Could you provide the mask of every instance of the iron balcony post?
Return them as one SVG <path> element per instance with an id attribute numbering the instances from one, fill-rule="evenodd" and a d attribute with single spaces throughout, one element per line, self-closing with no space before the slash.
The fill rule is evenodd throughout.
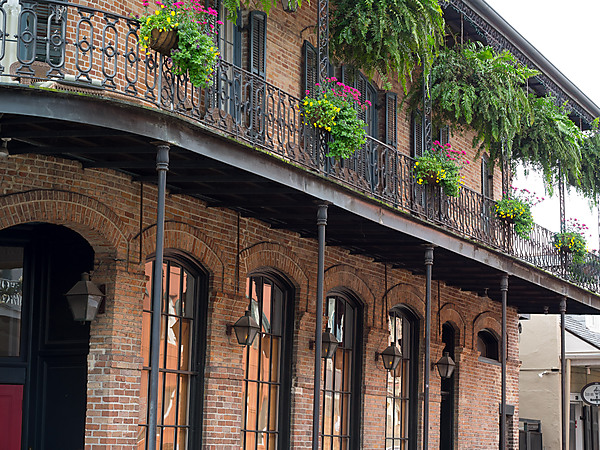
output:
<path id="1" fill-rule="evenodd" d="M 431 289 L 433 258 L 433 246 L 427 245 L 425 251 L 425 259 L 424 257 L 426 276 L 426 306 L 425 329 L 425 360 L 424 383 L 424 395 L 423 418 L 423 450 L 429 450 L 428 444 L 429 430 L 429 398 L 430 368 L 430 347 L 431 325 Z"/>
<path id="2" fill-rule="evenodd" d="M 151 296 L 152 312 L 150 365 L 149 394 L 148 409 L 149 407 L 147 436 L 148 450 L 156 450 L 158 406 L 159 369 L 160 351 L 160 328 L 162 301 L 162 290 L 164 243 L 165 204 L 166 178 L 169 165 L 169 144 L 159 143 L 157 149 L 156 167 L 158 174 L 157 224 L 156 229 L 156 251 L 153 275 L 153 284 Z"/>
<path id="3" fill-rule="evenodd" d="M 567 423 L 568 419 L 567 414 L 569 410 L 568 408 L 567 389 L 566 362 L 565 351 L 566 353 L 565 344 L 565 325 L 566 303 L 566 298 L 564 297 L 560 300 L 559 308 L 561 323 L 561 429 L 561 450 L 567 450 Z"/>
<path id="4" fill-rule="evenodd" d="M 328 206 L 324 204 L 318 206 L 317 216 L 318 238 L 318 259 L 317 282 L 316 311 L 315 340 L 315 362 L 314 385 L 313 418 L 312 450 L 318 450 L 319 446 L 319 431 L 320 399 L 321 363 L 321 351 L 323 311 L 324 262 L 325 242 L 325 230 L 327 222 L 327 212 Z"/>
<path id="5" fill-rule="evenodd" d="M 500 420 L 500 427 L 499 446 L 500 450 L 506 450 L 506 381 L 507 383 L 506 368 L 507 342 L 507 323 L 506 319 L 507 313 L 508 274 L 503 274 L 500 282 L 500 286 L 502 301 L 502 312 L 501 325 L 502 329 L 501 344 L 501 373 L 501 391 Z"/>

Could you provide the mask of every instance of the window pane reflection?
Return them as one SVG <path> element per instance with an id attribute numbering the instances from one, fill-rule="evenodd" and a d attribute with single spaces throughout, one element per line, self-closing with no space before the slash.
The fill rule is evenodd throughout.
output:
<path id="1" fill-rule="evenodd" d="M 0 357 L 20 356 L 21 326 L 21 321 L 23 298 L 23 248 L 17 247 L 0 247 Z"/>
<path id="2" fill-rule="evenodd" d="M 194 316 L 197 282 L 195 277 L 174 261 L 167 260 L 163 266 L 163 282 L 161 312 L 160 359 L 159 378 L 157 447 L 183 450 L 188 448 L 188 429 L 190 425 L 189 409 L 192 379 L 197 373 L 191 370 L 193 353 L 191 349 L 195 323 Z M 151 346 L 150 333 L 152 318 L 151 292 L 152 288 L 153 262 L 147 262 L 146 267 L 146 286 L 143 302 L 142 333 L 142 353 L 144 368 L 142 374 L 142 384 L 140 404 L 140 429 L 137 448 L 141 450 L 147 448 L 147 408 L 148 384 Z"/>
<path id="3" fill-rule="evenodd" d="M 241 449 L 265 449 L 274 450 L 278 448 L 278 436 L 279 401 L 281 385 L 281 353 L 283 322 L 284 294 L 281 288 L 267 277 L 257 276 L 247 279 L 246 295 L 251 299 L 251 313 L 261 328 L 252 345 L 245 349 L 242 362 L 245 376 L 243 392 L 245 401 L 242 428 Z"/>

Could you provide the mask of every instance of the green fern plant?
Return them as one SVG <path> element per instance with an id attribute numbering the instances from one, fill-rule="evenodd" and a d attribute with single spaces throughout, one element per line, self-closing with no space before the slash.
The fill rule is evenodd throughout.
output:
<path id="1" fill-rule="evenodd" d="M 272 8 L 276 6 L 278 0 L 222 0 L 224 5 L 228 12 L 228 19 L 235 22 L 237 19 L 237 15 L 238 9 L 248 9 L 261 10 L 268 14 Z M 290 0 L 290 3 L 295 2 L 298 7 L 302 7 L 302 0 Z"/>
<path id="2" fill-rule="evenodd" d="M 599 119 L 597 118 L 593 121 L 591 130 L 585 132 L 581 148 L 581 160 L 580 175 L 578 179 L 573 172 L 567 172 L 567 182 L 583 195 L 597 203 L 600 199 L 600 138 Z"/>
<path id="3" fill-rule="evenodd" d="M 361 70 L 371 78 L 376 72 L 386 81 L 388 74 L 395 73 L 405 88 L 407 81 L 412 79 L 412 73 L 418 67 L 422 67 L 427 74 L 436 55 L 443 42 L 444 32 L 444 23 L 440 6 L 437 0 L 332 0 L 330 20 L 331 48 L 333 57 Z"/>
<path id="4" fill-rule="evenodd" d="M 521 163 L 527 167 L 542 171 L 548 192 L 552 193 L 552 186 L 560 182 L 561 173 L 576 184 L 580 177 L 580 172 L 582 157 L 581 147 L 584 142 L 584 135 L 578 126 L 574 124 L 568 116 L 564 105 L 558 105 L 553 97 L 536 97 L 530 94 L 529 99 L 532 111 L 532 118 L 530 122 L 522 121 L 522 131 L 515 137 L 513 142 L 512 159 Z M 595 165 L 593 169 L 598 170 L 599 165 Z"/>
<path id="5" fill-rule="evenodd" d="M 531 119 L 531 107 L 524 88 L 527 79 L 537 74 L 535 70 L 530 69 L 519 64 L 511 53 L 507 51 L 499 53 L 480 43 L 471 43 L 441 50 L 432 67 L 430 82 L 430 90 L 433 112 L 433 120 L 438 124 L 452 123 L 456 129 L 470 128 L 475 131 L 473 145 L 489 152 L 491 161 L 499 161 L 502 151 L 502 143 L 506 144 L 509 151 L 514 137 L 521 131 L 523 123 L 528 123 Z M 423 87 L 416 83 L 406 100 L 413 111 L 421 106 L 423 94 Z"/>

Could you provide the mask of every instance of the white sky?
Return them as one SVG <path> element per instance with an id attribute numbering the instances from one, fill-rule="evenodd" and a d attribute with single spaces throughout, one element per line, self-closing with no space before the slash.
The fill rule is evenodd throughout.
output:
<path id="1" fill-rule="evenodd" d="M 600 10 L 600 0 L 519 0 L 484 0 L 497 12 L 588 97 L 597 105 L 600 106 Z M 566 202 L 566 217 L 576 217 L 589 226 L 592 236 L 588 240 L 590 249 L 598 249 L 598 213 L 597 208 L 590 209 L 588 201 L 571 193 Z M 534 216 L 537 223 L 553 231 L 559 231 L 559 205 L 557 193 L 553 198 L 548 198 L 534 209 Z M 543 193 L 543 185 L 540 178 L 530 174 L 526 177 L 521 173 L 514 182 L 515 186 Z"/>

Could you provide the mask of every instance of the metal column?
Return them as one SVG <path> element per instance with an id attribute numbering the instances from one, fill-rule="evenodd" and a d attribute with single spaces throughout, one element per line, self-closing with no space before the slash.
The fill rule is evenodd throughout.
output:
<path id="1" fill-rule="evenodd" d="M 505 274 L 501 276 L 500 286 L 502 301 L 502 320 L 501 328 L 502 326 L 501 361 L 502 368 L 501 391 L 500 418 L 500 427 L 499 446 L 500 450 L 506 450 L 506 379 L 507 381 L 506 372 L 507 340 L 507 323 L 506 325 L 507 307 L 508 279 L 508 275 Z"/>
<path id="2" fill-rule="evenodd" d="M 563 297 L 560 302 L 559 307 L 561 322 L 561 398 L 561 409 L 562 441 L 561 450 L 567 450 L 567 431 L 569 406 L 567 396 L 566 358 L 565 355 L 565 325 L 566 303 L 566 298 Z"/>
<path id="3" fill-rule="evenodd" d="M 323 80 L 329 76 L 329 48 L 328 44 L 329 40 L 329 21 L 328 12 L 329 0 L 318 0 L 317 41 L 318 39 L 317 45 L 318 59 L 317 82 L 321 83 Z"/>
<path id="4" fill-rule="evenodd" d="M 169 165 L 169 145 L 161 143 L 157 145 L 156 167 L 158 174 L 158 191 L 156 237 L 156 251 L 153 276 L 153 284 L 151 296 L 152 312 L 151 341 L 149 390 L 148 409 L 149 407 L 147 432 L 148 450 L 155 450 L 157 434 L 159 369 L 160 351 L 160 328 L 162 300 L 162 272 L 164 248 L 165 195 L 166 189 L 166 178 Z"/>
<path id="5" fill-rule="evenodd" d="M 320 405 L 321 356 L 322 347 L 321 343 L 322 339 L 323 301 L 324 269 L 325 235 L 325 229 L 327 222 L 327 205 L 319 205 L 317 216 L 318 238 L 318 260 L 316 310 L 315 341 L 315 362 L 314 385 L 313 420 L 312 450 L 318 450 L 319 446 L 319 427 Z"/>
<path id="6" fill-rule="evenodd" d="M 429 424 L 429 394 L 430 372 L 431 367 L 430 356 L 431 319 L 431 285 L 432 277 L 433 255 L 433 246 L 427 246 L 425 252 L 426 289 L 426 301 L 425 334 L 425 360 L 424 383 L 424 395 L 423 418 L 423 450 L 428 450 Z"/>

